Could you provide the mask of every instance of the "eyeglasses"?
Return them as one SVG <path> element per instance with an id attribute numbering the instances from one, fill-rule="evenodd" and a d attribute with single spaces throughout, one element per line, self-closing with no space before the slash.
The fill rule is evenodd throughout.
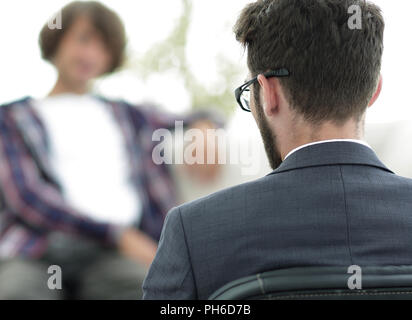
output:
<path id="1" fill-rule="evenodd" d="M 249 81 L 248 81 L 241 86 L 235 90 L 235 96 L 237 101 L 240 106 L 244 111 L 251 112 L 250 105 L 250 86 L 256 82 L 258 78 L 256 77 Z M 290 72 L 286 69 L 285 68 L 282 68 L 262 74 L 267 78 L 276 77 L 286 77 L 290 76 Z"/>

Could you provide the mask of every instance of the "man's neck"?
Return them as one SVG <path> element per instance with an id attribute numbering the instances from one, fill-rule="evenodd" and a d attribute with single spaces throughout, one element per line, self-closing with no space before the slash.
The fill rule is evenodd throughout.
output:
<path id="1" fill-rule="evenodd" d="M 55 85 L 51 91 L 48 96 L 55 96 L 57 95 L 71 93 L 81 95 L 88 93 L 90 90 L 90 85 L 87 83 L 81 83 L 66 81 L 60 77 L 59 77 Z"/>

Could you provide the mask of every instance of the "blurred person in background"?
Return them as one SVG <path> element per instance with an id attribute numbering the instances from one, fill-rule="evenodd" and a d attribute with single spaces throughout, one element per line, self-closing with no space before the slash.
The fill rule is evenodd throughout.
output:
<path id="1" fill-rule="evenodd" d="M 121 66 L 125 55 L 126 38 L 123 24 L 117 14 L 100 3 L 93 2 L 74 2 L 61 9 L 62 28 L 50 29 L 47 23 L 41 31 L 39 40 L 43 58 L 52 63 L 58 71 L 58 79 L 48 97 L 38 100 L 28 97 L 0 107 L 0 190 L 1 198 L 0 227 L 0 299 L 53 299 L 66 298 L 91 299 L 137 299 L 141 297 L 141 284 L 156 251 L 165 215 L 176 203 L 174 182 L 167 166 L 154 164 L 152 158 L 152 132 L 159 128 L 173 128 L 177 119 L 186 123 L 211 123 L 205 114 L 183 117 L 162 113 L 151 107 L 134 106 L 122 101 L 113 101 L 92 94 L 92 81 L 100 76 L 113 73 Z M 50 264 L 62 267 L 63 291 L 48 289 L 48 270 Z"/>

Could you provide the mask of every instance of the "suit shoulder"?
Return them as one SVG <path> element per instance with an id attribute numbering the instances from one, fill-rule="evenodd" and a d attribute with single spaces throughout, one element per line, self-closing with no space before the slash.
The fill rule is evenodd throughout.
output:
<path id="1" fill-rule="evenodd" d="M 407 177 L 401 176 L 396 174 L 392 174 L 392 179 L 401 185 L 411 188 L 412 188 L 412 179 Z"/>
<path id="2" fill-rule="evenodd" d="M 244 198 L 244 195 L 259 191 L 264 184 L 270 179 L 275 176 L 266 176 L 259 179 L 244 183 L 218 191 L 209 195 L 200 198 L 181 205 L 178 208 L 183 218 L 187 218 L 193 215 L 198 215 L 199 213 L 207 210 L 209 214 L 219 211 L 218 209 L 224 205 L 226 208 L 231 206 L 234 208 L 239 204 L 243 205 L 240 199 Z"/>

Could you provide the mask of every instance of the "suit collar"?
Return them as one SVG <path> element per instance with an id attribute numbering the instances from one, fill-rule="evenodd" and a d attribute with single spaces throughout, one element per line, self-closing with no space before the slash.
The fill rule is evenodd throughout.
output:
<path id="1" fill-rule="evenodd" d="M 393 174 L 395 174 L 385 166 L 378 158 L 376 154 L 372 149 L 365 145 L 353 142 L 345 141 L 338 141 L 312 145 L 311 145 L 297 151 L 292 154 L 275 170 L 270 174 L 275 174 L 287 171 L 309 167 L 333 165 L 364 165 L 379 168 Z"/>

